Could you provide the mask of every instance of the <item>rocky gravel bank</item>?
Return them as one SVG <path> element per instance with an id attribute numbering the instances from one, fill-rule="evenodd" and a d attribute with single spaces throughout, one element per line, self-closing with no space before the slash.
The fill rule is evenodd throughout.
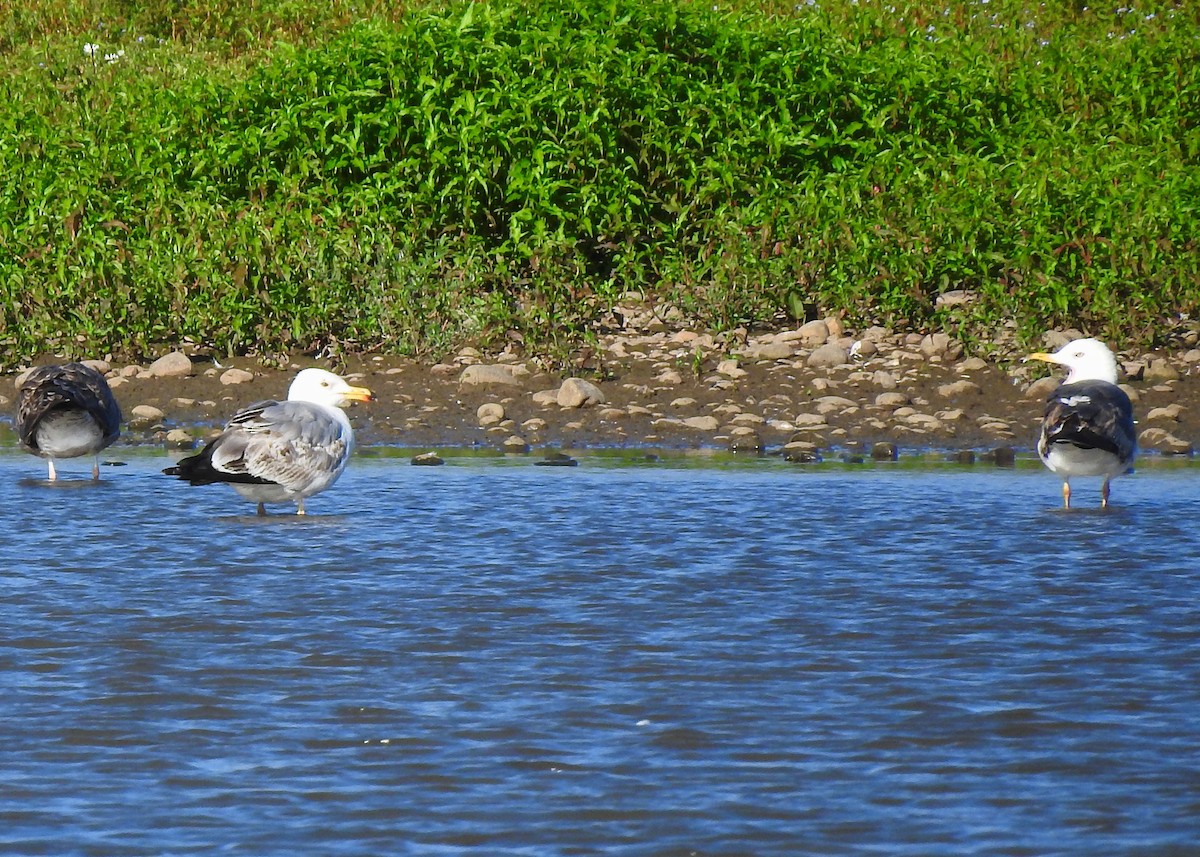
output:
<path id="1" fill-rule="evenodd" d="M 436 364 L 361 354 L 329 367 L 372 389 L 379 401 L 351 412 L 360 443 L 420 447 L 488 447 L 508 451 L 584 447 L 715 448 L 782 454 L 800 460 L 837 451 L 888 454 L 890 449 L 980 451 L 1031 450 L 1045 397 L 1060 380 L 1042 363 L 1023 363 L 1017 350 L 989 360 L 965 355 L 962 345 L 945 334 L 900 333 L 881 328 L 853 331 L 833 317 L 767 333 L 714 335 L 689 329 L 633 330 L 607 334 L 566 373 L 554 373 L 514 350 L 488 355 L 467 347 L 451 359 Z M 238 408 L 260 399 L 283 397 L 296 369 L 323 362 L 298 358 L 286 369 L 266 369 L 251 360 L 222 361 L 178 351 L 147 365 L 93 364 L 106 373 L 128 421 L 123 443 L 163 444 L 177 448 L 194 446 Z M 1187 346 L 1169 354 L 1120 354 L 1124 386 L 1135 404 L 1141 446 L 1144 452 L 1189 456 L 1200 437 L 1200 349 Z M 1044 349 L 1051 350 L 1082 333 L 1056 330 L 1045 335 Z M 0 391 L 0 406 L 12 415 L 15 386 Z"/>

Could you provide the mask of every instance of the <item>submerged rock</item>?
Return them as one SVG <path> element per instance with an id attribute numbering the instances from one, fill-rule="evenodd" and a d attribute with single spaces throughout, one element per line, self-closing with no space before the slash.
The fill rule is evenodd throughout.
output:
<path id="1" fill-rule="evenodd" d="M 176 428 L 168 431 L 165 437 L 165 443 L 168 448 L 189 450 L 195 447 L 195 439 L 190 432 L 183 429 Z"/>
<path id="2" fill-rule="evenodd" d="M 872 445 L 870 453 L 873 460 L 889 460 L 894 461 L 898 459 L 898 448 L 894 443 L 888 442 L 878 442 Z"/>
<path id="3" fill-rule="evenodd" d="M 514 435 L 506 439 L 502 444 L 502 448 L 505 453 L 511 453 L 518 454 L 527 453 L 531 450 L 529 445 L 522 436 Z"/>
<path id="4" fill-rule="evenodd" d="M 1012 447 L 1006 446 L 995 447 L 987 456 L 996 466 L 1007 467 L 1015 466 L 1016 455 L 1015 451 Z"/>
<path id="5" fill-rule="evenodd" d="M 730 440 L 728 444 L 728 448 L 730 452 L 739 453 L 747 453 L 760 454 L 763 449 L 763 442 L 758 433 L 752 430 L 747 430 L 734 435 Z"/>

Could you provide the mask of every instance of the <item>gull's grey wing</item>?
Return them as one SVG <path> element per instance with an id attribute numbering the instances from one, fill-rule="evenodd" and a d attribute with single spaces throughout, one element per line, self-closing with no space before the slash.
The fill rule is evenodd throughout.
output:
<path id="1" fill-rule="evenodd" d="M 281 485 L 290 490 L 302 491 L 314 482 L 328 479 L 341 472 L 351 451 L 351 439 L 346 428 L 324 408 L 304 402 L 266 401 L 253 404 L 230 419 L 221 435 L 207 445 L 200 454 L 183 460 L 165 472 L 187 479 L 194 484 L 208 484 L 213 482 L 272 483 Z"/>

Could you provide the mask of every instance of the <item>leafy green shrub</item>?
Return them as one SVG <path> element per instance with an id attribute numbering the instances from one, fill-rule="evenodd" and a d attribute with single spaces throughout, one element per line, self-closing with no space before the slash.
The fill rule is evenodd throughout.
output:
<path id="1" fill-rule="evenodd" d="M 1120 342 L 1152 344 L 1182 315 L 1199 312 L 1200 48 L 1181 10 L 1105 16 L 1079 11 L 1033 12 L 1009 0 L 944 8 L 844 3 L 715 11 L 707 4 L 587 0 L 568 6 L 535 0 L 424 7 L 397 14 L 369 6 L 356 23 L 348 5 L 276 4 L 269 9 L 206 1 L 138 6 L 95 0 L 78 12 L 45 0 L 30 13 L 7 12 L 29 41 L 10 45 L 0 86 L 10 109 L 0 117 L 0 357 L 11 363 L 42 351 L 146 353 L 182 337 L 234 352 L 350 347 L 436 354 L 467 340 L 492 343 L 514 334 L 531 348 L 560 354 L 586 339 L 620 295 L 636 289 L 718 329 L 779 322 L 806 305 L 861 321 L 954 329 L 981 339 L 1009 320 L 1028 338 L 1053 325 L 1082 326 Z M 977 293 L 969 309 L 941 310 L 936 297 L 953 288 Z M 51 34 L 56 20 L 69 35 L 106 16 L 113 25 L 78 38 Z"/>

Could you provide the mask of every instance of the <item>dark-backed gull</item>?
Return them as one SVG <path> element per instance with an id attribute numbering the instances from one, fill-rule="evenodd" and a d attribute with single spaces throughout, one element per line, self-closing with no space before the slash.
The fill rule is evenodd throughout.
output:
<path id="1" fill-rule="evenodd" d="M 122 417 L 120 409 L 104 376 L 95 369 L 83 363 L 73 362 L 67 364 L 42 366 L 29 372 L 19 386 L 17 415 L 15 427 L 22 448 L 47 460 L 49 481 L 58 479 L 54 460 L 89 455 L 93 457 L 92 479 L 99 480 L 98 453 L 113 443 L 119 436 Z"/>
<path id="2" fill-rule="evenodd" d="M 1074 476 L 1102 476 L 1103 482 L 1101 492 L 1102 506 L 1108 506 L 1111 478 L 1129 472 L 1136 454 L 1136 438 L 1131 401 L 1118 385 L 1117 363 L 1111 351 L 1100 341 L 1090 338 L 1072 340 L 1052 354 L 1032 353 L 1029 358 L 1058 364 L 1068 368 L 1068 375 L 1048 398 L 1037 447 L 1041 459 L 1050 470 L 1063 477 L 1063 507 L 1070 507 L 1070 478 Z"/>
<path id="3" fill-rule="evenodd" d="M 353 449 L 353 431 L 343 408 L 354 402 L 368 402 L 374 399 L 369 389 L 352 386 L 339 376 L 324 370 L 312 368 L 301 371 L 291 384 L 286 401 L 263 401 L 251 405 L 231 418 L 220 435 L 208 443 L 199 454 L 185 458 L 162 472 L 198 485 L 228 483 L 246 500 L 257 503 L 259 516 L 265 514 L 265 504 L 295 502 L 298 516 L 305 514 L 304 500 L 332 486 L 342 473 Z"/>

